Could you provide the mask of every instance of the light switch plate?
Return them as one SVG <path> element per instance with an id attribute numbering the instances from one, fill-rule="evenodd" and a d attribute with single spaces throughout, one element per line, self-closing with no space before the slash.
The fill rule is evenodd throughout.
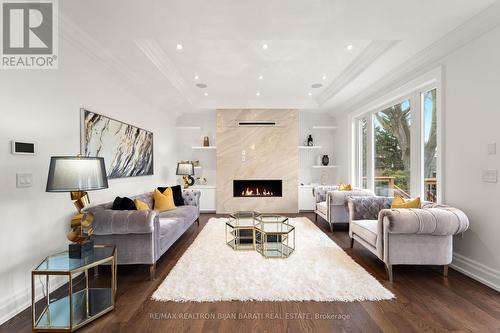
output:
<path id="1" fill-rule="evenodd" d="M 481 177 L 482 182 L 495 183 L 497 182 L 497 170 L 495 169 L 484 169 L 486 170 L 482 170 Z"/>
<path id="2" fill-rule="evenodd" d="M 496 155 L 496 143 L 494 142 L 492 143 L 490 143 L 487 145 L 488 155 Z"/>
<path id="3" fill-rule="evenodd" d="M 17 173 L 16 176 L 16 187 L 19 188 L 23 188 L 32 187 L 32 174 L 30 173 Z"/>

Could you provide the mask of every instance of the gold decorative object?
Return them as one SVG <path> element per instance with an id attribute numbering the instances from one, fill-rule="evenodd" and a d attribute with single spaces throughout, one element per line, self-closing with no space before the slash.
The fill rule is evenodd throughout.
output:
<path id="1" fill-rule="evenodd" d="M 72 230 L 67 234 L 67 238 L 72 242 L 81 244 L 82 243 L 89 239 L 90 235 L 92 235 L 93 231 L 92 223 L 94 218 L 92 214 L 88 212 L 83 214 L 81 210 L 90 204 L 88 193 L 84 191 L 76 191 L 74 192 L 70 192 L 70 196 L 76 208 L 78 213 L 72 217 L 70 226 Z"/>
<path id="2" fill-rule="evenodd" d="M 209 145 L 209 138 L 208 136 L 204 136 L 203 142 L 203 146 L 206 147 L 210 146 Z"/>

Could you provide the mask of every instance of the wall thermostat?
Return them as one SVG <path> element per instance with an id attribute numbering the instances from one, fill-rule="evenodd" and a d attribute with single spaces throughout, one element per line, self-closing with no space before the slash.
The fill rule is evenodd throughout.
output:
<path id="1" fill-rule="evenodd" d="M 35 145 L 36 144 L 32 143 L 17 141 L 12 141 L 11 144 L 11 153 L 13 154 L 34 155 L 35 155 Z"/>

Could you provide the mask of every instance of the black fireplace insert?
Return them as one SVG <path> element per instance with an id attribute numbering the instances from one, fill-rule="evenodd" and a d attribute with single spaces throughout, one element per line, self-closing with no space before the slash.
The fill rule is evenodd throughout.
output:
<path id="1" fill-rule="evenodd" d="M 233 180 L 233 197 L 282 197 L 282 180 L 265 180 L 259 179 L 257 180 Z"/>

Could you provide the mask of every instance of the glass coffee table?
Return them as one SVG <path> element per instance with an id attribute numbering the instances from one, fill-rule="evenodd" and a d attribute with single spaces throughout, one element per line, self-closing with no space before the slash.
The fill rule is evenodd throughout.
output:
<path id="1" fill-rule="evenodd" d="M 37 332 L 71 332 L 96 319 L 114 309 L 117 285 L 116 276 L 116 249 L 114 245 L 95 245 L 92 253 L 80 259 L 69 258 L 68 250 L 63 252 L 46 257 L 32 272 L 31 286 L 32 290 L 32 331 Z M 95 286 L 89 287 L 89 269 L 93 268 L 95 273 L 98 266 L 105 264 L 111 265 L 111 278 L 108 285 L 101 281 Z M 42 291 L 37 294 L 37 287 L 41 287 Z M 41 300 L 36 301 L 39 295 L 43 296 Z M 66 276 L 66 280 L 60 278 Z M 54 285 L 53 290 L 50 285 Z"/>
<path id="2" fill-rule="evenodd" d="M 288 223 L 288 218 L 280 215 L 259 215 L 256 219 L 257 222 L 255 226 L 255 250 L 267 258 L 287 258 L 295 251 L 295 227 Z"/>
<path id="3" fill-rule="evenodd" d="M 294 252 L 295 246 L 295 227 L 290 224 L 288 218 L 280 215 L 270 214 L 262 214 L 252 211 L 241 211 L 230 214 L 225 226 L 226 244 L 235 250 L 255 250 L 266 258 L 287 258 Z"/>
<path id="4" fill-rule="evenodd" d="M 259 215 L 259 213 L 252 211 L 238 211 L 230 215 L 227 221 L 225 226 L 226 244 L 235 250 L 255 250 L 254 237 L 255 217 Z"/>

